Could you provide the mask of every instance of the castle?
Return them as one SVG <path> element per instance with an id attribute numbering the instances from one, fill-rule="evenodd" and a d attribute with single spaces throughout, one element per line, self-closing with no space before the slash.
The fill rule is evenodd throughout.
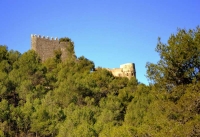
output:
<path id="1" fill-rule="evenodd" d="M 49 58 L 55 57 L 54 56 L 55 49 L 56 50 L 60 50 L 61 52 L 61 58 L 63 61 L 66 57 L 67 59 L 67 51 L 66 49 L 71 41 L 61 42 L 60 42 L 58 38 L 54 38 L 46 37 L 38 35 L 31 35 L 31 49 L 35 51 L 39 54 L 40 57 L 42 62 L 43 62 Z M 120 65 L 120 68 L 108 69 L 107 70 L 111 72 L 112 72 L 113 75 L 117 77 L 128 77 L 129 79 L 132 77 L 136 77 L 135 63 L 127 63 L 125 64 Z"/>
<path id="2" fill-rule="evenodd" d="M 120 68 L 116 68 L 112 69 L 107 68 L 108 71 L 112 72 L 113 75 L 117 77 L 128 77 L 130 79 L 132 77 L 136 77 L 136 75 L 135 64 L 133 63 L 128 63 L 120 65 Z"/>
<path id="3" fill-rule="evenodd" d="M 31 49 L 37 52 L 39 55 L 42 61 L 43 62 L 49 58 L 55 57 L 54 56 L 54 51 L 57 50 L 61 50 L 62 54 L 61 53 L 61 58 L 62 60 L 66 58 L 67 56 L 67 54 L 66 49 L 69 44 L 69 42 L 59 42 L 59 39 L 58 38 L 54 38 L 46 37 L 38 35 L 31 35 Z"/>

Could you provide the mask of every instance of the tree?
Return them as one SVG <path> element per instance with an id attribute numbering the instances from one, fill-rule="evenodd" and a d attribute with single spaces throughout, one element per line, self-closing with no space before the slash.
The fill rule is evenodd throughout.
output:
<path id="1" fill-rule="evenodd" d="M 7 51 L 8 53 L 7 46 L 0 45 L 0 62 L 3 60 L 7 59 L 7 53 L 8 55 Z"/>
<path id="2" fill-rule="evenodd" d="M 85 106 L 80 107 L 71 103 L 68 107 L 64 109 L 64 110 L 66 114 L 66 119 L 63 123 L 59 123 L 61 124 L 61 127 L 59 129 L 58 137 L 72 136 L 85 137 L 92 137 L 97 136 L 94 129 L 94 124 L 96 120 L 94 116 L 95 112 L 95 109 L 92 107 Z"/>
<path id="3" fill-rule="evenodd" d="M 162 85 L 162 86 L 171 87 L 178 86 L 176 85 L 188 84 L 199 81 L 200 79 L 200 29 L 198 26 L 196 29 L 192 30 L 178 29 L 178 33 L 176 35 L 172 34 L 168 40 L 168 44 L 164 44 L 162 43 L 160 38 L 158 39 L 158 43 L 156 48 L 155 50 L 159 53 L 160 57 L 160 59 L 157 64 L 149 63 L 148 62 L 146 66 L 147 68 L 147 77 L 154 83 Z"/>

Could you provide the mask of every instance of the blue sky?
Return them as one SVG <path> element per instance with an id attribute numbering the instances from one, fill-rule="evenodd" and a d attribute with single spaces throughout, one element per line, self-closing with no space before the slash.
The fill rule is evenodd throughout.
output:
<path id="1" fill-rule="evenodd" d="M 30 1 L 20 0 L 0 0 L 0 45 L 7 45 L 8 49 L 12 49 L 24 53 L 30 49 L 30 34 L 37 34 L 52 37 L 70 37 L 75 44 L 75 50 L 77 57 L 84 56 L 94 62 L 96 67 L 117 68 L 122 64 L 132 62 L 136 64 L 137 79 L 143 83 L 148 84 L 145 66 L 147 62 L 151 62 L 155 63 L 159 60 L 159 56 L 154 50 L 157 44 L 158 37 L 161 37 L 162 42 L 166 43 L 171 34 L 177 33 L 177 28 L 194 29 L 200 24 L 200 0 L 164 0 L 151 0 L 147 1 L 143 0 L 85 0 L 59 0 L 55 1 L 51 0 L 34 0 Z"/>

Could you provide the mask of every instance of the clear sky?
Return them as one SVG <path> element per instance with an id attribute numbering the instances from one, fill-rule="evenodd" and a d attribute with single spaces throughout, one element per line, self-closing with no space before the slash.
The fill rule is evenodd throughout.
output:
<path id="1" fill-rule="evenodd" d="M 117 68 L 122 64 L 132 62 L 136 64 L 137 80 L 148 85 L 148 83 L 146 76 L 146 62 L 151 62 L 155 63 L 159 60 L 159 56 L 154 50 L 157 44 L 158 37 L 161 37 L 162 42 L 166 43 L 171 34 L 177 32 L 177 28 L 194 29 L 200 24 L 200 0 L 55 0 L 57 1 L 49 0 L 0 0 L 0 45 L 7 45 L 8 49 L 16 50 L 22 53 L 26 52 L 31 48 L 30 41 L 30 35 L 35 34 L 52 37 L 70 37 L 75 44 L 75 50 L 77 57 L 84 56 L 94 62 L 96 67 Z"/>

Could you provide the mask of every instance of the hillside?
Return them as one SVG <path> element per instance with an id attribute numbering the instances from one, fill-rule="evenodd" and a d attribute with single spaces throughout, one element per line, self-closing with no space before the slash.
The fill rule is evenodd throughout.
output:
<path id="1" fill-rule="evenodd" d="M 5 137 L 14 136 L 21 137 L 26 136 L 31 137 L 35 136 L 40 137 L 55 137 L 53 136 L 64 137 L 68 136 L 77 137 L 88 137 L 92 136 L 99 137 L 130 137 L 134 136 L 143 137 L 158 137 L 165 136 L 169 137 L 180 136 L 191 136 L 196 137 L 200 135 L 200 59 L 200 27 L 192 30 L 179 29 L 177 34 L 172 34 L 167 44 L 163 44 L 159 38 L 156 50 L 160 56 L 160 60 L 157 64 L 147 63 L 147 76 L 151 82 L 148 86 L 139 82 L 133 77 L 129 79 L 125 77 L 114 77 L 110 71 L 98 67 L 98 71 L 94 71 L 95 66 L 94 62 L 82 56 L 77 58 L 74 54 L 74 50 L 71 49 L 68 58 L 62 61 L 60 52 L 55 50 L 54 57 L 42 62 L 38 54 L 34 51 L 30 50 L 22 54 L 17 51 L 8 50 L 6 46 L 0 45 L 0 135 Z"/>

